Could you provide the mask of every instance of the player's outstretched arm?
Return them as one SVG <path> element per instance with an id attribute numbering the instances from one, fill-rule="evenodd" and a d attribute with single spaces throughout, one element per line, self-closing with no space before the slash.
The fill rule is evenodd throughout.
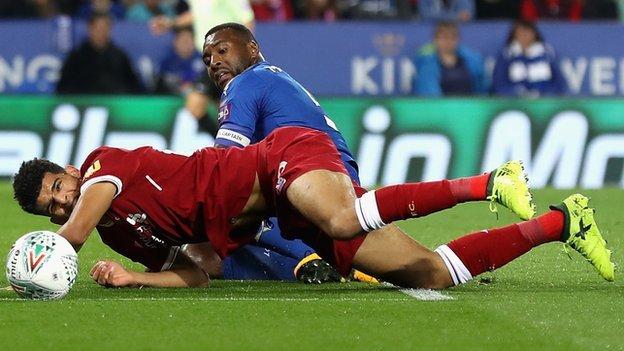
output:
<path id="1" fill-rule="evenodd" d="M 158 272 L 139 272 L 126 269 L 122 265 L 115 261 L 105 260 L 95 264 L 91 270 L 90 275 L 97 283 L 103 286 L 114 287 L 139 287 L 143 286 L 152 287 L 208 287 L 210 283 L 209 275 L 191 262 L 176 260 L 173 267 L 169 270 Z"/>
<path id="2" fill-rule="evenodd" d="M 74 208 L 68 220 L 57 232 L 68 240 L 72 245 L 78 251 L 109 208 L 117 190 L 114 184 L 107 182 L 102 182 L 91 185 L 80 195 Z"/>

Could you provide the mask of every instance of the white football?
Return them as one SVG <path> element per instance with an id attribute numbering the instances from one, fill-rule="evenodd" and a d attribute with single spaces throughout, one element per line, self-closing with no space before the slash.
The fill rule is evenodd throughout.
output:
<path id="1" fill-rule="evenodd" d="M 6 277 L 15 292 L 23 298 L 45 300 L 62 298 L 67 294 L 74 283 L 77 275 L 78 261 L 77 254 L 69 242 L 58 234 L 48 231 L 34 231 L 23 236 L 17 240 L 8 254 L 6 268 Z"/>

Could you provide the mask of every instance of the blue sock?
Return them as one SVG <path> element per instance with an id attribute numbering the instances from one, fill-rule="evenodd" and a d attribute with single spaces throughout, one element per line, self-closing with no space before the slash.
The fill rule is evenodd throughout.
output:
<path id="1" fill-rule="evenodd" d="M 279 280 L 292 281 L 296 280 L 294 273 L 294 268 L 300 261 L 280 254 L 262 247 L 252 244 L 248 244 L 235 251 L 223 261 L 223 279 L 230 280 Z"/>
<path id="2" fill-rule="evenodd" d="M 280 254 L 286 256 L 293 258 L 299 261 L 311 254 L 315 252 L 315 250 L 300 240 L 288 240 L 283 238 L 277 223 L 277 218 L 273 217 L 263 222 L 264 227 L 257 242 L 258 245 L 267 248 Z"/>

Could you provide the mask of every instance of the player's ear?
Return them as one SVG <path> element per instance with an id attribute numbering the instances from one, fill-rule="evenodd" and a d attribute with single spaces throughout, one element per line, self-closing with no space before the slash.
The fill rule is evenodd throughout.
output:
<path id="1" fill-rule="evenodd" d="M 252 59 L 256 59 L 261 56 L 258 44 L 254 41 L 250 41 L 247 45 Z"/>
<path id="2" fill-rule="evenodd" d="M 74 166 L 70 165 L 67 165 L 65 168 L 65 172 L 77 178 L 81 177 L 80 176 L 80 172 L 79 169 Z"/>

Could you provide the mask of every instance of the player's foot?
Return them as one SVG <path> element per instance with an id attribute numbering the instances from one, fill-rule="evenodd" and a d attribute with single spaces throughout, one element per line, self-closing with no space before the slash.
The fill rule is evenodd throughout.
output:
<path id="1" fill-rule="evenodd" d="M 301 260 L 294 270 L 295 277 L 301 282 L 311 284 L 319 284 L 329 282 L 342 282 L 344 279 L 332 266 L 315 253 L 307 256 Z"/>
<path id="2" fill-rule="evenodd" d="M 562 239 L 566 244 L 577 251 L 591 263 L 605 280 L 610 281 L 614 281 L 614 273 L 615 267 L 613 262 L 611 262 L 611 251 L 606 248 L 606 243 L 601 234 L 597 226 L 594 216 L 595 210 L 587 206 L 590 199 L 580 194 L 573 194 L 567 198 L 560 204 L 549 208 L 559 210 L 563 212 L 565 216 L 565 221 Z"/>
<path id="3" fill-rule="evenodd" d="M 535 213 L 535 206 L 527 182 L 527 177 L 521 161 L 509 161 L 492 172 L 487 185 L 487 199 L 491 201 L 489 209 L 493 212 L 497 212 L 496 203 L 503 205 L 516 214 L 523 220 L 527 220 L 533 217 Z"/>
<path id="4" fill-rule="evenodd" d="M 350 280 L 355 281 L 363 282 L 371 284 L 378 284 L 381 282 L 376 278 L 374 277 L 362 272 L 358 270 L 353 269 L 350 276 Z"/>

